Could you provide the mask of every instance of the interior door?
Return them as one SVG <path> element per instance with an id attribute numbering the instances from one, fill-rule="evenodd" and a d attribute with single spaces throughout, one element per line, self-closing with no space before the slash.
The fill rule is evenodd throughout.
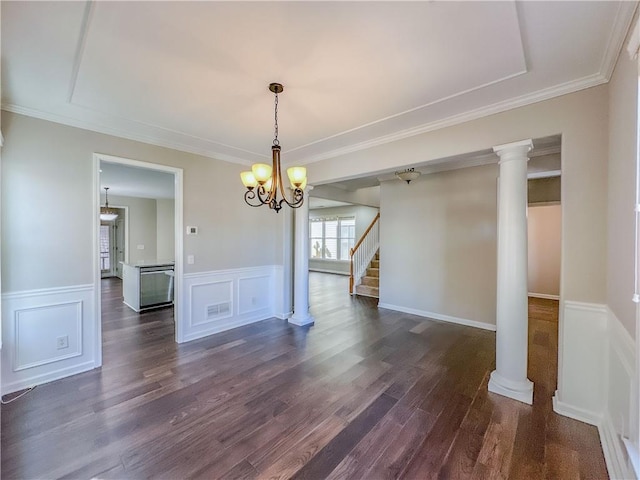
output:
<path id="1" fill-rule="evenodd" d="M 112 229 L 110 224 L 106 223 L 101 223 L 100 228 L 100 260 L 101 278 L 112 276 L 112 267 L 113 263 L 112 259 L 113 241 Z"/>
<path id="2" fill-rule="evenodd" d="M 122 279 L 122 263 L 125 259 L 125 227 L 123 215 L 120 215 L 115 223 L 115 234 L 114 236 L 115 240 L 114 244 L 115 253 L 114 257 L 115 261 L 115 274 L 118 278 Z"/>

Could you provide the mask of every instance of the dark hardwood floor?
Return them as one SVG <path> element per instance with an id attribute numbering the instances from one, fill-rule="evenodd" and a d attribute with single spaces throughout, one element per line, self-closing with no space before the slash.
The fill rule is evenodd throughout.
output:
<path id="1" fill-rule="evenodd" d="M 317 323 L 311 328 L 292 327 L 282 320 L 271 319 L 182 345 L 174 344 L 172 308 L 137 315 L 122 305 L 120 281 L 103 281 L 104 368 L 41 386 L 15 402 L 1 407 L 1 478 L 224 478 L 370 479 L 487 478 L 537 479 L 607 478 L 606 470 L 596 428 L 555 414 L 551 404 L 557 374 L 557 301 L 531 300 L 529 377 L 536 383 L 533 407 L 486 392 L 488 376 L 494 365 L 495 333 L 376 308 L 376 299 L 348 297 L 346 277 L 312 272 L 310 282 L 312 311 Z"/>

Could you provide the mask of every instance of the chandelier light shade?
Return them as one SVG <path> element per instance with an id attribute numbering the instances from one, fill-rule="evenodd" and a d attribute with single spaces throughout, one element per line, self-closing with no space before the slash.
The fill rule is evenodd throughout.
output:
<path id="1" fill-rule="evenodd" d="M 290 167 L 287 171 L 291 193 L 291 197 L 287 198 L 286 192 L 282 176 L 280 156 L 281 149 L 278 137 L 278 94 L 282 93 L 284 87 L 278 83 L 271 83 L 268 88 L 275 96 L 274 118 L 275 122 L 275 133 L 272 148 L 272 165 L 261 163 L 253 164 L 251 171 L 241 172 L 241 181 L 247 189 L 244 195 L 245 202 L 252 207 L 267 205 L 278 213 L 284 203 L 293 208 L 299 208 L 304 202 L 304 189 L 307 185 L 306 168 L 302 167 Z"/>
<path id="2" fill-rule="evenodd" d="M 105 206 L 100 208 L 100 221 L 113 221 L 117 219 L 118 213 L 114 210 L 109 208 L 108 201 L 108 193 L 109 187 L 104 187 L 105 191 Z"/>
<path id="3" fill-rule="evenodd" d="M 408 185 L 412 180 L 413 180 L 417 179 L 421 174 L 421 172 L 417 171 L 413 168 L 409 168 L 404 170 L 395 172 L 396 177 L 397 177 L 402 180 L 407 182 Z"/>

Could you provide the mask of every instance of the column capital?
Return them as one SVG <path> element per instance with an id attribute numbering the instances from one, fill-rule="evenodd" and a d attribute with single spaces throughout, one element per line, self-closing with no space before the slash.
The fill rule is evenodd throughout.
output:
<path id="1" fill-rule="evenodd" d="M 528 152 L 532 150 L 533 146 L 533 143 L 531 139 L 527 139 L 519 141 L 495 146 L 494 145 L 493 150 L 500 158 L 500 163 L 506 161 L 524 157 L 528 161 Z"/>

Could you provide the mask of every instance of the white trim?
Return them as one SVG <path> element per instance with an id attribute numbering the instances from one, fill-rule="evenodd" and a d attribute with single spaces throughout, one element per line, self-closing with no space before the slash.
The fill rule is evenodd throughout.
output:
<path id="1" fill-rule="evenodd" d="M 514 382 L 500 375 L 497 370 L 491 372 L 488 384 L 488 391 L 494 393 L 522 402 L 531 406 L 533 402 L 533 390 L 534 384 L 527 378 L 521 382 Z"/>
<path id="2" fill-rule="evenodd" d="M 619 440 L 611 419 L 608 413 L 597 426 L 601 441 L 605 461 L 610 478 L 615 479 L 633 479 L 635 475 L 632 470 L 632 466 L 627 464 L 624 459 L 625 452 L 623 454 L 624 443 Z"/>
<path id="3" fill-rule="evenodd" d="M 628 375 L 632 376 L 634 371 L 635 346 L 635 342 L 631 335 L 626 329 L 611 309 L 607 305 L 608 326 L 610 343 L 614 344 L 617 348 L 616 352 Z"/>
<path id="4" fill-rule="evenodd" d="M 211 141 L 180 132 L 173 131 L 154 126 L 131 121 L 134 124 L 139 124 L 148 129 L 156 130 L 155 135 L 147 135 L 136 132 L 131 129 L 108 127 L 104 125 L 65 116 L 28 107 L 11 104 L 2 104 L 1 109 L 10 112 L 94 132 L 131 140 L 198 155 L 240 165 L 248 166 L 257 161 L 262 161 L 268 156 L 256 154 L 252 152 L 246 152 L 247 156 L 251 155 L 253 162 L 247 159 L 217 152 L 200 146 L 195 146 L 195 142 L 203 143 L 212 143 Z M 167 131 L 172 135 L 182 137 L 185 142 L 171 141 L 160 137 Z M 184 143 L 189 140 L 194 140 L 194 142 Z M 236 150 L 234 147 L 227 147 Z"/>
<path id="5" fill-rule="evenodd" d="M 481 329 L 492 331 L 496 331 L 496 326 L 488 323 L 441 314 L 407 307 L 383 303 L 379 303 L 377 307 L 415 315 L 428 318 L 433 320 L 437 320 Z"/>
<path id="6" fill-rule="evenodd" d="M 560 299 L 559 295 L 546 294 L 538 293 L 534 293 L 528 292 L 528 297 L 544 299 L 556 300 Z"/>
<path id="7" fill-rule="evenodd" d="M 536 172 L 528 173 L 527 175 L 527 179 L 538 179 L 547 178 L 560 177 L 561 175 L 561 170 L 551 170 L 553 171 Z"/>
<path id="8" fill-rule="evenodd" d="M 640 20 L 636 20 L 635 27 L 634 25 L 633 31 L 630 36 L 627 46 L 627 52 L 631 59 L 634 60 L 637 58 L 640 47 Z"/>
<path id="9" fill-rule="evenodd" d="M 241 326 L 275 317 L 282 319 L 286 318 L 288 312 L 282 312 L 281 299 L 277 297 L 279 287 L 282 283 L 282 265 L 267 265 L 263 266 L 191 273 L 184 275 L 184 282 L 185 294 L 183 310 L 183 322 L 184 330 L 182 341 L 190 341 Z M 252 294 L 241 287 L 242 281 L 258 279 L 266 283 L 265 302 L 255 307 L 245 304 Z M 229 316 L 208 319 L 206 315 L 206 305 L 217 302 L 230 302 Z M 205 288 L 212 285 L 223 286 L 228 286 L 228 291 L 217 294 L 211 301 L 205 300 L 200 296 L 194 296 L 194 288 L 201 287 Z"/>
<path id="10" fill-rule="evenodd" d="M 2 351 L 1 393 L 5 394 L 35 385 L 48 382 L 95 368 L 100 366 L 98 355 L 93 342 L 95 331 L 99 326 L 98 319 L 94 317 L 95 309 L 93 303 L 95 301 L 94 284 L 29 290 L 4 293 L 1 297 L 3 319 L 12 319 L 2 323 L 2 336 L 5 340 Z M 75 305 L 75 327 L 66 325 L 65 331 L 70 334 L 75 333 L 74 341 L 79 343 L 72 354 L 55 355 L 45 360 L 20 364 L 17 360 L 18 338 L 20 334 L 16 319 L 20 312 L 31 310 L 40 310 L 61 305 Z M 55 315 L 50 320 L 55 321 Z"/>
<path id="11" fill-rule="evenodd" d="M 25 379 L 7 383 L 3 381 L 2 386 L 2 395 L 19 391 L 33 386 L 47 383 L 91 370 L 97 367 L 92 360 L 81 364 L 63 368 Z"/>
<path id="12" fill-rule="evenodd" d="M 302 317 L 298 316 L 296 317 L 295 313 L 290 317 L 287 319 L 288 323 L 297 326 L 307 326 L 314 325 L 315 321 L 314 317 L 307 313 L 307 315 Z"/>
<path id="13" fill-rule="evenodd" d="M 629 439 L 623 437 L 623 442 L 625 446 L 632 465 L 633 470 L 635 471 L 636 477 L 640 478 L 640 448 L 632 443 Z"/>
<path id="14" fill-rule="evenodd" d="M 636 7 L 636 2 L 621 1 L 619 4 L 609 38 L 607 42 L 606 50 L 601 63 L 600 72 L 609 82 L 615 68 L 619 55 L 623 49 L 624 42 L 631 25 Z"/>
<path id="15" fill-rule="evenodd" d="M 58 295 L 63 294 L 90 291 L 94 288 L 94 284 L 86 284 L 84 285 L 75 285 L 67 287 L 60 287 L 39 289 L 2 293 L 2 300 L 4 301 L 28 298 L 36 296 Z"/>
<path id="16" fill-rule="evenodd" d="M 565 308 L 569 307 L 575 310 L 579 310 L 587 312 L 602 314 L 608 314 L 608 309 L 606 305 L 600 304 L 566 300 L 564 303 Z"/>
<path id="17" fill-rule="evenodd" d="M 607 83 L 609 79 L 598 73 L 568 82 L 539 91 L 521 96 L 514 99 L 505 100 L 491 105 L 455 115 L 446 118 L 407 129 L 367 141 L 339 148 L 319 154 L 290 160 L 301 166 L 363 150 L 390 143 L 414 136 L 467 122 L 495 114 L 557 97 Z"/>
<path id="18" fill-rule="evenodd" d="M 559 393 L 557 389 L 553 397 L 553 411 L 564 416 L 596 426 L 600 425 L 602 418 L 601 414 L 567 404 L 559 400 Z"/>
<path id="19" fill-rule="evenodd" d="M 184 331 L 182 305 L 183 278 L 183 168 L 136 160 L 99 153 L 93 153 L 94 175 L 94 226 L 93 230 L 94 262 L 94 281 L 96 300 L 96 319 L 101 326 L 101 278 L 99 260 L 99 207 L 100 203 L 99 180 L 100 162 L 102 161 L 174 174 L 174 256 L 175 260 L 174 269 L 174 304 L 175 340 L 179 343 L 184 341 Z M 100 366 L 102 363 L 102 328 L 97 328 L 96 346 L 97 356 Z"/>
<path id="20" fill-rule="evenodd" d="M 14 310 L 14 342 L 13 371 L 16 372 L 49 364 L 83 355 L 83 337 L 82 333 L 83 311 L 83 304 L 82 300 L 74 300 L 27 307 Z M 77 345 L 75 351 L 65 352 L 55 356 L 25 364 L 20 364 L 20 320 L 23 312 L 35 311 L 39 311 L 62 306 L 75 306 L 75 321 Z"/>
<path id="21" fill-rule="evenodd" d="M 264 266 L 243 267 L 232 269 L 213 270 L 211 271 L 196 272 L 185 274 L 183 276 L 185 280 L 190 279 L 188 280 L 195 279 L 205 277 L 215 276 L 251 274 L 252 273 L 259 273 L 263 272 L 265 268 L 282 267 L 279 265 L 262 265 Z"/>
<path id="22" fill-rule="evenodd" d="M 310 267 L 309 270 L 311 272 L 327 273 L 332 274 L 336 274 L 344 276 L 349 276 L 349 272 L 327 269 L 320 269 L 312 267 Z"/>

